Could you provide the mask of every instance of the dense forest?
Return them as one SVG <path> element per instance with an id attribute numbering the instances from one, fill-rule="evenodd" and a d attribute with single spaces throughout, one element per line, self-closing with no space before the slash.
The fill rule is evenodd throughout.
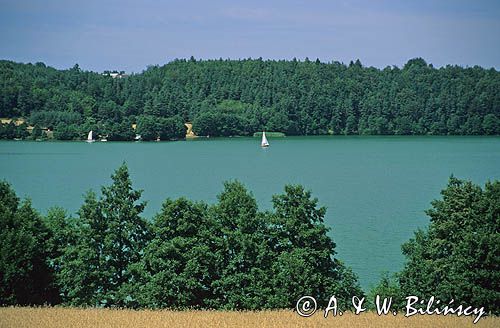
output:
<path id="1" fill-rule="evenodd" d="M 68 215 L 62 208 L 51 208 L 45 216 L 34 210 L 28 200 L 20 201 L 8 183 L 0 181 L 0 305 L 58 304 L 80 306 L 144 308 L 256 309 L 293 308 L 300 297 L 312 294 L 323 307 L 333 294 L 338 298 L 341 308 L 346 308 L 353 296 L 363 296 L 355 274 L 337 258 L 334 244 L 323 221 L 327 210 L 301 186 L 286 186 L 283 194 L 272 196 L 273 210 L 259 211 L 254 196 L 238 181 L 226 182 L 217 202 L 211 205 L 182 198 L 165 200 L 160 211 L 150 221 L 141 216 L 146 203 L 141 200 L 141 191 L 133 189 L 126 165 L 121 165 L 112 176 L 112 184 L 101 188 L 100 195 L 89 190 L 76 216 Z M 427 213 L 431 219 L 428 229 L 418 231 L 402 248 L 407 263 L 394 279 L 385 275 L 369 294 L 393 298 L 393 308 L 401 309 L 406 296 L 415 295 L 426 300 L 435 295 L 445 306 L 452 298 L 455 303 L 485 308 L 488 313 L 500 314 L 500 181 L 488 182 L 484 188 L 452 177 L 439 200 L 435 200 Z"/>
<path id="2" fill-rule="evenodd" d="M 258 59 L 236 60 L 191 60 L 175 60 L 163 66 L 150 66 L 140 74 L 122 75 L 84 71 L 77 65 L 68 70 L 57 70 L 42 63 L 28 64 L 0 61 L 0 118 L 24 118 L 26 123 L 17 127 L 14 123 L 0 125 L 0 138 L 45 138 L 49 129 L 51 137 L 64 140 L 83 139 L 90 129 L 110 140 L 131 140 L 139 133 L 144 140 L 184 138 L 185 133 L 184 123 L 190 121 L 196 134 L 214 136 L 249 135 L 262 130 L 282 132 L 288 135 L 344 134 L 453 135 L 500 135 L 500 73 L 492 68 L 450 66 L 435 68 L 420 58 L 409 60 L 402 68 L 388 67 L 381 69 L 363 66 L 358 60 L 347 65 L 338 62 L 267 60 Z"/>

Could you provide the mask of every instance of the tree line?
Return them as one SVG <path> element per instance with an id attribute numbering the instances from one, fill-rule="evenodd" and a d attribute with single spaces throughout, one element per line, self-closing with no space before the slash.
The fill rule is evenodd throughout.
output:
<path id="1" fill-rule="evenodd" d="M 261 130 L 282 132 L 288 135 L 350 134 L 403 135 L 500 135 L 500 73 L 492 68 L 450 66 L 435 68 L 420 58 L 411 59 L 401 68 L 393 66 L 382 69 L 363 66 L 359 60 L 346 65 L 338 62 L 327 63 L 316 61 L 246 59 L 242 60 L 190 60 L 179 59 L 162 66 L 150 66 L 140 74 L 132 74 L 122 78 L 81 70 L 78 65 L 66 70 L 57 70 L 42 63 L 22 64 L 4 60 L 0 62 L 0 117 L 24 117 L 31 126 L 53 129 L 55 139 L 83 139 L 90 129 L 101 135 L 110 135 L 112 140 L 132 140 L 135 134 L 171 139 L 182 138 L 185 131 L 180 123 L 193 122 L 193 131 L 200 135 L 222 136 L 235 135 L 250 135 Z M 0 126 L 0 136 L 7 139 L 14 134 L 21 138 L 26 137 L 11 127 Z M 167 119 L 174 121 L 155 124 L 142 124 L 133 131 L 132 123 L 157 121 Z"/>
<path id="2" fill-rule="evenodd" d="M 441 306 L 445 306 L 452 300 L 455 307 L 461 304 L 478 308 L 485 307 L 486 311 L 496 315 L 500 315 L 500 181 L 487 182 L 483 188 L 468 181 L 464 181 L 451 176 L 447 186 L 441 193 L 442 199 L 434 200 L 430 209 L 425 212 L 430 218 L 429 228 L 417 230 L 412 238 L 402 245 L 402 251 L 407 260 L 402 270 L 392 276 L 384 273 L 378 285 L 371 290 L 369 300 L 378 294 L 393 298 L 393 309 L 399 310 L 405 307 L 405 297 L 412 295 L 427 301 L 432 296 L 441 301 Z"/>
<path id="3" fill-rule="evenodd" d="M 327 301 L 328 295 L 337 294 L 346 305 L 352 294 L 362 294 L 356 275 L 335 256 L 335 244 L 326 233 L 330 230 L 323 223 L 325 208 L 319 207 L 315 198 L 300 186 L 286 186 L 284 193 L 273 197 L 273 210 L 264 212 L 258 210 L 255 198 L 238 181 L 226 182 L 216 204 L 212 205 L 183 198 L 165 200 L 159 213 L 151 220 L 144 219 L 141 215 L 146 203 L 140 200 L 142 191 L 133 190 L 127 167 L 123 164 L 112 176 L 113 184 L 101 188 L 101 197 L 92 191 L 88 192 L 76 217 L 68 216 L 62 208 L 52 208 L 44 217 L 33 209 L 29 201 L 20 201 L 6 182 L 0 183 L 0 305 L 63 304 L 77 306 L 148 308 L 256 309 L 293 307 L 298 297 L 311 293 Z"/>
<path id="4" fill-rule="evenodd" d="M 52 208 L 43 216 L 33 209 L 29 200 L 20 201 L 8 183 L 0 182 L 0 305 L 60 304 L 79 306 L 146 308 L 255 309 L 293 308 L 300 296 L 313 295 L 323 307 L 332 295 L 336 295 L 342 307 L 348 307 L 352 296 L 364 296 L 354 273 L 336 257 L 335 246 L 323 221 L 326 211 L 309 192 L 299 185 L 287 185 L 283 194 L 272 196 L 273 210 L 259 211 L 254 196 L 238 181 L 226 182 L 217 202 L 211 205 L 182 198 L 165 200 L 160 211 L 149 221 L 140 216 L 147 204 L 141 198 L 142 191 L 133 189 L 126 165 L 121 165 L 112 176 L 112 185 L 102 187 L 100 196 L 89 190 L 75 218 L 60 208 Z M 500 314 L 500 181 L 489 182 L 483 187 L 452 177 L 439 200 L 435 200 L 427 213 L 431 219 L 428 228 L 416 232 L 414 237 L 402 246 L 406 261 L 404 268 L 393 277 L 385 275 L 369 293 L 369 301 L 377 294 L 393 298 L 393 308 L 404 308 L 404 298 L 411 294 L 425 299 L 434 296 L 446 303 L 453 298 L 454 303 L 482 307 L 495 314 Z"/>

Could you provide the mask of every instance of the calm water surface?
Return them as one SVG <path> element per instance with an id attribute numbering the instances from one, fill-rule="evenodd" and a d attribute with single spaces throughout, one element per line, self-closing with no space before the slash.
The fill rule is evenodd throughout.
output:
<path id="1" fill-rule="evenodd" d="M 500 137 L 290 137 L 270 140 L 270 149 L 260 149 L 258 138 L 238 138 L 210 139 L 182 142 L 135 143 L 33 142 L 0 141 L 0 178 L 9 181 L 20 196 L 30 197 L 35 207 L 44 213 L 50 206 L 59 205 L 74 213 L 82 203 L 84 192 L 90 189 L 98 190 L 101 185 L 110 183 L 110 174 L 124 161 L 128 163 L 135 188 L 144 189 L 143 198 L 149 201 L 144 215 L 150 217 L 159 210 L 164 198 L 186 196 L 192 199 L 214 202 L 226 179 L 239 179 L 252 191 L 262 209 L 271 208 L 271 195 L 282 192 L 286 183 L 302 184 L 313 191 L 320 204 L 328 208 L 326 222 L 337 245 L 338 256 L 354 269 L 359 276 L 363 287 L 368 288 L 377 281 L 382 271 L 398 271 L 404 263 L 399 246 L 412 236 L 414 230 L 429 223 L 424 211 L 445 185 L 450 174 L 482 184 L 488 180 L 500 179 Z"/>

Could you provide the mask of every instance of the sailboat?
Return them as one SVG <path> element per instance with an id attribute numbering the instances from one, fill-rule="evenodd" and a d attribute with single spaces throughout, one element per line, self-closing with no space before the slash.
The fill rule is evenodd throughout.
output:
<path id="1" fill-rule="evenodd" d="M 267 139 L 264 131 L 263 130 L 262 136 L 261 147 L 269 147 L 269 143 Z"/>
<path id="2" fill-rule="evenodd" d="M 87 140 L 88 143 L 90 143 L 94 142 L 93 137 L 93 131 L 91 130 L 88 135 Z"/>

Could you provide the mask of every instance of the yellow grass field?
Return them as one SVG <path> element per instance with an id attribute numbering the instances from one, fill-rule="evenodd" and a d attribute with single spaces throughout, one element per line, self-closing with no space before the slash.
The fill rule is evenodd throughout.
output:
<path id="1" fill-rule="evenodd" d="M 342 316 L 324 318 L 319 311 L 314 315 L 308 318 L 302 318 L 294 312 L 286 310 L 276 311 L 241 312 L 231 311 L 226 312 L 216 311 L 161 311 L 137 310 L 79 309 L 71 308 L 38 308 L 12 307 L 8 308 L 0 308 L 0 327 L 54 328 L 61 327 L 121 327 L 125 328 L 146 327 L 180 327 L 184 328 L 195 327 L 382 327 L 387 328 L 410 327 L 500 327 L 500 317 L 484 317 L 474 326 L 472 317 L 414 316 L 406 319 L 403 315 L 394 316 L 390 315 L 380 317 L 374 313 L 363 313 L 357 316 L 351 313 L 347 313 Z"/>

